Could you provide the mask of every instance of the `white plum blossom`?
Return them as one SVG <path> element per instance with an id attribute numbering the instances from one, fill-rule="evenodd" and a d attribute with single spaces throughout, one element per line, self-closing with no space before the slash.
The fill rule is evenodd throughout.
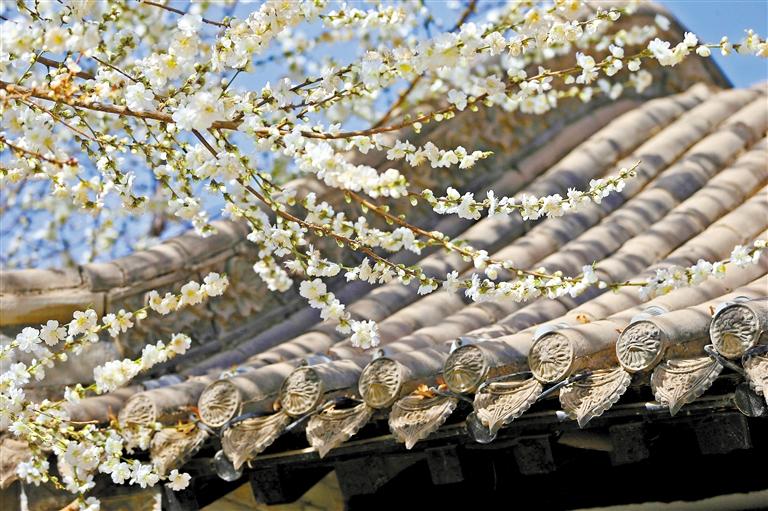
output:
<path id="1" fill-rule="evenodd" d="M 134 84 L 126 87 L 125 97 L 126 105 L 128 108 L 134 111 L 154 110 L 154 106 L 153 102 L 154 96 L 150 90 L 147 90 L 142 82 L 138 82 Z"/>
<path id="2" fill-rule="evenodd" d="M 23 461 L 18 464 L 16 468 L 16 473 L 20 479 L 36 486 L 46 482 L 49 480 L 48 474 L 49 464 L 46 460 L 39 461 L 35 460 L 28 461 Z"/>
<path id="3" fill-rule="evenodd" d="M 199 283 L 192 281 L 181 287 L 180 294 L 179 306 L 192 305 L 196 305 L 202 302 L 205 297 L 203 292 Z"/>
<path id="4" fill-rule="evenodd" d="M 670 26 L 670 19 L 665 16 L 661 14 L 657 14 L 654 19 L 655 23 L 664 31 L 665 31 L 669 30 Z"/>
<path id="5" fill-rule="evenodd" d="M 372 321 L 353 321 L 351 326 L 353 334 L 350 339 L 353 346 L 365 349 L 378 346 L 380 342 L 376 323 Z"/>
<path id="6" fill-rule="evenodd" d="M 319 279 L 315 279 L 311 281 L 303 281 L 300 286 L 300 295 L 312 303 L 317 301 L 320 297 L 326 294 L 326 285 Z"/>
<path id="7" fill-rule="evenodd" d="M 131 478 L 131 468 L 129 464 L 125 462 L 118 462 L 112 469 L 110 473 L 110 477 L 115 484 L 123 484 Z"/>
<path id="8" fill-rule="evenodd" d="M 133 314 L 122 309 L 116 314 L 110 313 L 104 316 L 102 320 L 108 331 L 111 336 L 115 337 L 120 333 L 125 332 L 134 325 L 132 321 Z"/>
<path id="9" fill-rule="evenodd" d="M 428 294 L 438 288 L 438 284 L 436 280 L 430 279 L 421 282 L 417 292 L 420 295 Z"/>
<path id="10" fill-rule="evenodd" d="M 189 349 L 191 345 L 191 341 L 190 337 L 182 333 L 178 333 L 173 336 L 168 344 L 168 349 L 172 352 L 177 355 L 182 355 Z"/>
<path id="11" fill-rule="evenodd" d="M 65 387 L 64 398 L 68 403 L 76 403 L 80 401 L 83 393 L 83 388 L 81 384 L 77 384 L 74 388 L 70 387 Z"/>
<path id="12" fill-rule="evenodd" d="M 94 369 L 94 380 L 96 384 L 96 391 L 99 393 L 104 393 L 109 391 L 113 391 L 123 386 L 138 374 L 141 366 L 130 360 L 116 360 L 108 362 L 102 366 L 99 366 Z"/>
<path id="13" fill-rule="evenodd" d="M 174 491 L 180 491 L 186 489 L 189 485 L 191 478 L 190 474 L 186 473 L 180 473 L 177 469 L 173 469 L 170 473 L 168 477 L 168 481 L 167 485 Z"/>
<path id="14" fill-rule="evenodd" d="M 83 504 L 86 504 L 79 509 L 82 511 L 100 511 L 101 507 L 100 502 L 96 497 L 88 497 Z"/>
<path id="15" fill-rule="evenodd" d="M 90 490 L 94 485 L 93 472 L 98 465 L 100 471 L 111 475 L 114 482 L 122 484 L 130 475 L 134 485 L 153 485 L 160 477 L 148 467 L 127 469 L 127 465 L 117 462 L 122 450 L 122 440 L 113 432 L 109 432 L 103 445 L 99 445 L 99 434 L 90 424 L 81 432 L 66 428 L 60 430 L 68 435 L 61 438 L 64 448 L 56 439 L 51 446 L 54 451 L 72 472 L 65 472 L 62 479 L 64 486 L 73 493 L 82 494 Z M 25 437 L 40 428 L 48 435 L 58 429 L 50 427 L 68 419 L 65 411 L 59 408 L 59 404 L 45 400 L 38 404 L 43 414 L 30 424 L 19 418 L 28 405 L 23 392 L 19 387 L 29 382 L 31 377 L 40 378 L 42 366 L 50 367 L 56 359 L 67 360 L 46 350 L 42 359 L 29 365 L 22 363 L 13 364 L 7 372 L 0 375 L 0 422 L 11 425 L 7 429 L 15 435 Z M 65 389 L 64 396 L 68 402 L 78 402 L 88 390 L 100 393 L 116 389 L 125 384 L 139 373 L 155 364 L 184 353 L 190 347 L 190 339 L 185 334 L 174 335 L 167 346 L 162 342 L 145 347 L 139 360 L 111 361 L 94 369 L 94 384 L 86 388 L 79 384 Z M 73 330 L 81 330 L 79 338 L 67 337 L 63 349 L 69 349 L 76 353 L 80 342 L 91 342 L 91 336 L 101 329 L 114 328 L 116 323 L 121 327 L 129 328 L 134 325 L 128 320 L 134 316 L 141 316 L 141 310 L 131 314 L 121 310 L 118 314 L 104 317 L 104 326 L 97 326 L 94 311 L 79 311 L 74 314 Z M 20 466 L 18 474 L 30 483 L 38 484 L 47 480 L 47 463 L 43 460 L 36 460 Z M 56 340 L 66 334 L 56 321 L 52 321 L 42 327 L 47 332 L 45 337 L 52 336 Z M 227 285 L 217 274 L 207 281 L 220 291 Z M 37 334 L 39 330 L 29 327 L 20 340 L 32 343 L 33 334 Z M 74 435 L 77 440 L 65 440 L 69 434 Z"/>
<path id="16" fill-rule="evenodd" d="M 210 128 L 214 121 L 223 119 L 223 114 L 220 103 L 214 94 L 206 91 L 203 91 L 186 98 L 184 104 L 177 109 L 172 116 L 174 121 L 180 129 L 187 130 L 197 130 L 201 131 Z"/>
<path id="17" fill-rule="evenodd" d="M 156 312 L 162 315 L 166 315 L 176 310 L 179 306 L 180 302 L 178 297 L 172 293 L 168 293 L 162 298 L 157 291 L 153 290 L 148 295 L 148 306 Z"/>
<path id="18" fill-rule="evenodd" d="M 134 460 L 131 466 L 131 475 L 130 484 L 136 484 L 142 488 L 153 487 L 159 480 L 158 474 L 154 472 L 151 465 L 143 464 L 136 460 Z"/>
<path id="19" fill-rule="evenodd" d="M 76 335 L 93 330 L 97 324 L 97 315 L 95 311 L 91 309 L 84 311 L 76 311 L 73 315 L 73 320 L 69 323 L 68 335 Z"/>
<path id="20" fill-rule="evenodd" d="M 581 52 L 576 52 L 576 61 L 578 66 L 582 68 L 582 73 L 576 80 L 577 83 L 584 84 L 590 84 L 597 78 L 598 74 L 596 67 L 596 61 L 592 56 L 586 55 Z"/>
<path id="21" fill-rule="evenodd" d="M 436 197 L 429 191 L 422 192 L 422 197 L 426 199 L 438 214 L 447 214 L 456 213 L 460 218 L 473 219 L 478 219 L 482 210 L 488 210 L 488 216 L 507 215 L 513 212 L 519 212 L 524 220 L 534 220 L 543 216 L 550 217 L 558 217 L 570 212 L 577 211 L 586 204 L 590 202 L 600 203 L 602 199 L 612 192 L 620 192 L 624 189 L 627 180 L 635 176 L 639 162 L 629 168 L 622 168 L 617 175 L 602 179 L 595 179 L 591 181 L 589 191 L 569 190 L 566 199 L 559 194 L 554 194 L 539 198 L 524 194 L 519 197 L 505 197 L 499 198 L 489 192 L 484 200 L 477 202 L 472 193 L 466 193 L 462 195 L 452 187 L 447 188 L 445 197 Z"/>
<path id="22" fill-rule="evenodd" d="M 749 265 L 758 263 L 766 246 L 766 239 L 758 239 L 751 246 L 737 245 L 732 251 L 728 260 L 711 262 L 700 259 L 696 264 L 686 268 L 675 266 L 657 269 L 653 278 L 649 279 L 640 289 L 641 296 L 645 299 L 664 294 L 679 288 L 698 284 L 711 277 L 721 278 L 725 275 L 728 265 L 733 265 L 741 268 Z"/>
<path id="23" fill-rule="evenodd" d="M 202 16 L 198 14 L 188 13 L 179 18 L 177 26 L 183 32 L 188 35 L 192 35 L 200 30 L 202 26 L 203 22 Z"/>
<path id="24" fill-rule="evenodd" d="M 692 33 L 686 32 L 683 42 L 679 43 L 672 49 L 670 42 L 656 38 L 648 44 L 648 49 L 662 66 L 674 66 L 680 63 L 698 44 L 698 38 Z"/>
<path id="25" fill-rule="evenodd" d="M 447 276 L 443 283 L 443 289 L 449 292 L 455 292 L 460 288 L 459 282 L 459 278 L 458 280 L 459 275 L 457 271 L 451 271 Z"/>
<path id="26" fill-rule="evenodd" d="M 739 267 L 745 267 L 751 264 L 756 264 L 760 257 L 761 251 L 757 250 L 750 250 L 750 247 L 746 246 L 738 245 L 732 251 L 730 255 L 730 262 Z"/>
<path id="27" fill-rule="evenodd" d="M 456 106 L 457 110 L 461 111 L 465 109 L 467 105 L 467 96 L 464 92 L 453 89 L 448 92 L 447 99 L 450 103 Z"/>
<path id="28" fill-rule="evenodd" d="M 19 349 L 24 352 L 28 352 L 32 350 L 34 346 L 38 344 L 42 341 L 39 336 L 40 332 L 36 329 L 31 327 L 25 327 L 16 337 L 16 341 Z"/>
<path id="29" fill-rule="evenodd" d="M 168 358 L 164 343 L 159 342 L 156 344 L 148 344 L 142 349 L 141 358 L 141 370 L 147 370 L 157 364 L 165 362 Z"/>
<path id="30" fill-rule="evenodd" d="M 115 360 L 94 368 L 93 374 L 97 393 L 103 393 L 115 390 L 125 385 L 134 378 L 142 371 L 146 371 L 155 365 L 164 362 L 169 359 L 185 353 L 191 347 L 191 339 L 186 334 L 178 333 L 173 335 L 167 345 L 163 341 L 159 341 L 155 344 L 145 346 L 139 359 L 135 360 L 131 359 Z"/>
<path id="31" fill-rule="evenodd" d="M 55 320 L 49 320 L 45 325 L 41 326 L 40 333 L 40 338 L 49 346 L 53 346 L 65 338 L 67 334 L 65 328 L 59 326 L 59 322 Z"/>
<path id="32" fill-rule="evenodd" d="M 585 284 L 589 285 L 594 284 L 598 282 L 598 278 L 594 269 L 593 265 L 586 265 L 582 267 L 582 279 Z"/>
<path id="33" fill-rule="evenodd" d="M 213 272 L 205 276 L 200 290 L 208 297 L 214 297 L 221 296 L 225 291 L 229 284 L 229 281 L 226 275 L 223 275 Z"/>

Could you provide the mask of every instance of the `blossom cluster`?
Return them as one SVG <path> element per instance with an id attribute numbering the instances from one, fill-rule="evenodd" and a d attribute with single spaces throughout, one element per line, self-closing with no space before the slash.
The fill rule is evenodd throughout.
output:
<path id="1" fill-rule="evenodd" d="M 433 168 L 449 167 L 453 165 L 458 165 L 460 169 L 467 169 L 473 167 L 478 160 L 487 158 L 493 154 L 487 151 L 474 151 L 470 153 L 462 146 L 458 146 L 455 150 L 447 150 L 439 149 L 434 143 L 429 142 L 418 148 L 408 141 L 398 141 L 386 151 L 386 156 L 388 160 L 404 159 L 412 166 L 418 166 L 426 161 Z M 364 144 L 360 140 L 358 146 Z"/>
<path id="2" fill-rule="evenodd" d="M 210 297 L 216 297 L 222 295 L 229 284 L 227 276 L 212 272 L 205 276 L 202 285 L 195 281 L 191 281 L 183 285 L 178 294 L 167 292 L 162 298 L 157 291 L 153 290 L 148 293 L 148 306 L 154 311 L 162 315 L 166 315 L 186 306 L 193 306 L 198 304 Z M 105 318 L 112 315 L 106 315 Z"/>
<path id="3" fill-rule="evenodd" d="M 673 266 L 656 269 L 654 276 L 646 282 L 640 284 L 640 293 L 644 300 L 668 293 L 675 289 L 696 285 L 711 277 L 721 278 L 725 275 L 728 264 L 741 268 L 753 264 L 757 264 L 768 242 L 766 239 L 757 239 L 751 246 L 741 245 L 735 246 L 727 260 L 711 262 L 701 259 L 694 265 L 687 267 Z"/>
<path id="4" fill-rule="evenodd" d="M 102 393 L 122 387 L 142 372 L 169 359 L 185 353 L 191 347 L 191 339 L 185 333 L 174 334 L 166 344 L 162 341 L 144 346 L 140 358 L 110 361 L 93 369 L 94 383 L 87 386 L 80 384 L 64 389 L 64 401 L 34 401 L 26 396 L 25 387 L 32 380 L 43 380 L 47 369 L 80 353 L 87 344 L 98 342 L 100 331 L 106 331 L 114 338 L 134 326 L 134 319 L 144 319 L 149 309 L 162 314 L 199 303 L 206 298 L 222 295 L 228 284 L 228 277 L 210 272 L 201 285 L 193 281 L 185 284 L 179 294 L 168 293 L 161 300 L 156 292 L 150 292 L 147 306 L 132 312 L 122 310 L 99 317 L 95 310 L 76 311 L 68 324 L 61 326 L 57 320 L 50 320 L 39 328 L 25 327 L 0 353 L 2 359 L 17 352 L 30 353 L 35 357 L 29 363 L 15 362 L 0 377 L 0 426 L 34 447 L 32 458 L 19 464 L 16 469 L 19 477 L 32 484 L 48 482 L 77 495 L 82 509 L 98 509 L 98 499 L 84 497 L 95 485 L 94 476 L 97 471 L 109 475 L 115 484 L 135 484 L 143 487 L 152 486 L 163 478 L 152 465 L 125 458 L 129 434 L 108 428 L 103 429 L 92 423 L 80 428 L 72 427 L 64 404 L 77 402 L 91 392 Z M 182 490 L 189 482 L 190 476 L 175 470 L 167 476 L 171 489 Z M 58 459 L 59 475 L 50 474 L 47 452 L 53 452 Z M 149 440 L 146 436 L 138 443 L 146 448 Z"/>
<path id="5" fill-rule="evenodd" d="M 613 25 L 632 12 L 634 7 L 595 9 L 580 1 L 556 2 L 552 5 L 511 5 L 489 12 L 485 22 L 468 20 L 480 6 L 471 5 L 453 30 L 434 34 L 416 44 L 403 44 L 402 30 L 417 30 L 422 11 L 408 6 L 331 10 L 326 2 L 290 5 L 270 0 L 243 20 L 231 18 L 218 22 L 203 18 L 199 9 L 154 25 L 147 39 L 151 52 L 141 51 L 141 42 L 132 33 L 118 30 L 113 40 L 113 55 L 125 59 L 125 67 L 105 64 L 94 52 L 94 24 L 88 21 L 99 19 L 106 34 L 117 23 L 111 10 L 45 7 L 47 17 L 26 11 L 5 22 L 8 46 L 15 58 L 6 67 L 13 72 L 20 61 L 33 60 L 25 76 L 38 77 L 33 48 L 39 41 L 47 51 L 80 51 L 98 65 L 92 70 L 71 59 L 49 68 L 50 86 L 25 90 L 57 98 L 67 116 L 90 125 L 89 108 L 123 115 L 98 119 L 101 127 L 85 138 L 82 131 L 40 104 L 25 99 L 11 108 L 21 110 L 18 138 L 11 141 L 17 161 L 7 173 L 17 183 L 40 167 L 61 196 L 69 196 L 74 206 L 104 215 L 109 194 L 117 193 L 123 206 L 113 214 L 144 213 L 163 206 L 177 219 L 192 223 L 200 233 L 210 233 L 209 215 L 193 184 L 207 181 L 210 190 L 225 194 L 243 207 L 250 201 L 241 189 L 252 160 L 218 134 L 206 161 L 190 162 L 206 149 L 177 140 L 180 132 L 193 131 L 199 139 L 206 130 L 219 126 L 249 134 L 258 148 L 291 162 L 296 171 L 316 175 L 329 187 L 364 193 L 374 198 L 398 198 L 413 193 L 403 172 L 392 167 L 381 174 L 371 166 L 350 162 L 344 154 L 351 149 L 364 154 L 372 147 L 394 160 L 403 159 L 413 166 L 427 161 L 433 168 L 469 168 L 490 152 L 459 148 L 443 150 L 430 141 L 418 146 L 407 140 L 382 136 L 407 127 L 418 133 L 426 123 L 448 121 L 461 111 L 494 106 L 538 115 L 556 107 L 560 98 L 576 96 L 587 102 L 597 91 L 615 99 L 629 83 L 639 91 L 650 85 L 651 74 L 641 68 L 643 61 L 654 57 L 666 63 L 686 57 L 696 38 L 691 33 L 673 50 L 658 37 L 644 51 L 630 52 L 669 27 L 669 20 L 657 15 L 656 23 L 612 31 Z M 394 45 L 375 45 L 350 64 L 329 63 L 302 82 L 286 75 L 256 91 L 243 92 L 216 79 L 229 68 L 249 73 L 251 57 L 267 52 L 271 44 L 285 44 L 299 24 L 320 19 L 327 27 L 346 27 L 334 34 L 342 40 L 355 36 L 354 26 L 376 31 L 382 39 L 392 38 Z M 411 93 L 419 114 L 402 116 L 391 108 L 382 119 L 400 116 L 400 121 L 361 130 L 343 131 L 341 122 L 349 113 L 375 110 L 378 91 L 396 86 L 399 80 L 412 80 Z M 143 154 L 160 187 L 156 198 L 136 192 L 137 174 L 123 169 L 125 153 Z M 98 174 L 87 176 L 61 146 L 30 144 L 30 140 L 50 140 L 54 137 L 77 141 L 97 164 Z M 765 41 L 752 31 L 736 46 L 724 39 L 718 46 L 725 52 L 765 54 Z M 556 70 L 546 68 L 546 60 L 568 54 L 577 47 L 575 68 Z M 142 24 L 149 19 L 148 12 L 121 7 L 120 22 Z M 111 218 L 99 234 L 107 245 L 116 241 Z M 295 44 L 307 49 L 324 44 L 327 35 Z M 535 59 L 540 71 L 531 77 L 523 70 Z M 291 63 L 301 66 L 297 50 L 286 50 Z M 446 108 L 427 107 L 434 98 L 445 99 Z M 589 47 L 609 53 L 604 59 L 588 52 Z M 52 28 L 44 21 L 57 18 L 63 25 Z M 623 82 L 613 78 L 624 70 L 630 73 Z M 284 290 L 288 280 L 273 276 Z M 476 216 L 464 206 L 461 214 Z M 152 125 L 157 118 L 168 124 Z M 31 86 L 46 82 L 31 79 Z M 160 37 L 165 28 L 171 37 Z"/>
<path id="6" fill-rule="evenodd" d="M 302 281 L 299 289 L 300 295 L 306 299 L 312 307 L 320 310 L 322 320 L 337 322 L 337 329 L 342 333 L 352 333 L 351 340 L 353 346 L 365 349 L 377 346 L 379 342 L 378 330 L 375 321 L 361 321 L 352 319 L 351 314 L 345 310 L 345 306 L 337 299 L 333 293 L 328 291 L 325 283 L 321 279 L 317 278 L 310 281 Z"/>
<path id="7" fill-rule="evenodd" d="M 126 385 L 131 380 L 137 376 L 141 371 L 145 371 L 157 364 L 162 363 L 178 355 L 183 355 L 191 345 L 191 339 L 186 334 L 176 333 L 166 345 L 163 341 L 159 341 L 155 344 L 148 344 L 143 348 L 140 359 L 135 360 L 131 359 L 115 360 L 95 368 L 93 372 L 96 393 L 103 393 L 115 390 Z"/>
<path id="8" fill-rule="evenodd" d="M 481 216 L 481 211 L 486 210 L 489 217 L 497 215 L 508 215 L 514 212 L 521 214 L 523 220 L 534 220 L 544 217 L 553 218 L 562 216 L 567 213 L 577 211 L 586 204 L 593 202 L 598 204 L 612 192 L 622 192 L 627 180 L 635 176 L 639 162 L 629 168 L 622 168 L 617 175 L 602 179 L 594 179 L 590 181 L 588 190 L 582 191 L 571 188 L 564 199 L 559 193 L 538 198 L 527 194 L 522 194 L 519 198 L 511 197 L 497 198 L 492 190 L 488 191 L 486 199 L 478 202 L 472 193 L 468 192 L 463 195 L 453 188 L 449 187 L 445 196 L 435 197 L 430 190 L 422 192 L 422 196 L 438 214 L 455 214 L 461 218 L 478 220 Z"/>

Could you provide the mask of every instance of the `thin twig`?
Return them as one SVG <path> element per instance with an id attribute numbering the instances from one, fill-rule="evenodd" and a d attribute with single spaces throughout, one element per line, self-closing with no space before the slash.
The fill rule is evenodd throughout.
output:
<path id="1" fill-rule="evenodd" d="M 148 0 L 140 0 L 140 4 L 141 3 L 153 6 L 176 14 L 183 15 L 187 14 L 187 13 L 179 9 L 174 8 L 166 5 L 161 4 Z M 204 18 L 202 18 L 202 21 L 207 24 L 225 28 L 229 26 L 224 23 Z"/>
<path id="2" fill-rule="evenodd" d="M 59 68 L 65 67 L 65 63 L 54 60 L 40 55 L 37 59 L 37 63 L 44 65 L 48 67 Z M 82 70 L 74 74 L 77 77 L 88 80 L 96 78 L 94 74 L 84 70 Z"/>

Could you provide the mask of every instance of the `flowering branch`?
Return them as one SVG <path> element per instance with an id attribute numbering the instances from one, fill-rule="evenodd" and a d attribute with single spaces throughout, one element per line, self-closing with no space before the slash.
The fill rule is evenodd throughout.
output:
<path id="1" fill-rule="evenodd" d="M 637 168 L 640 164 L 639 160 L 631 168 L 622 168 L 617 175 L 604 179 L 595 179 L 590 181 L 590 188 L 584 192 L 569 188 L 566 199 L 558 194 L 538 198 L 523 194 L 520 199 L 509 197 L 497 198 L 491 189 L 487 194 L 487 199 L 477 202 L 471 192 L 461 195 L 455 189 L 448 187 L 447 196 L 436 198 L 429 189 L 421 194 L 438 214 L 456 214 L 461 218 L 478 220 L 481 216 L 481 211 L 486 210 L 489 217 L 497 215 L 507 215 L 518 212 L 524 220 L 536 220 L 543 216 L 550 218 L 560 217 L 567 213 L 576 211 L 588 203 L 593 202 L 598 204 L 613 191 L 622 192 L 628 178 L 635 177 Z"/>
<path id="2" fill-rule="evenodd" d="M 150 244 L 191 224 L 202 236 L 214 232 L 209 220 L 218 214 L 247 221 L 257 254 L 252 267 L 271 291 L 287 291 L 296 282 L 299 294 L 359 347 L 375 346 L 380 340 L 376 322 L 353 315 L 329 288 L 330 278 L 418 286 L 416 293 L 463 292 L 471 301 L 573 297 L 592 286 L 610 289 L 637 287 L 645 298 L 722 274 L 728 266 L 756 263 L 766 241 L 736 248 L 728 260 L 660 270 L 648 281 L 599 282 L 599 263 L 585 266 L 577 276 L 540 268 L 523 268 L 420 224 L 402 212 L 424 200 L 432 213 L 474 220 L 487 216 L 520 214 L 523 220 L 559 217 L 621 191 L 640 164 L 590 182 L 588 189 L 544 196 L 500 196 L 497 189 L 480 198 L 460 183 L 476 179 L 480 160 L 491 161 L 494 147 L 468 147 L 479 139 L 474 132 L 449 144 L 435 139 L 447 122 L 492 109 L 532 116 L 547 113 L 569 101 L 615 100 L 630 89 L 641 95 L 655 79 L 649 66 L 676 66 L 691 58 L 707 58 L 713 53 L 768 56 L 767 42 L 751 30 L 738 42 L 703 43 L 691 32 L 674 42 L 663 40 L 671 22 L 659 14 L 652 22 L 637 22 L 630 3 L 617 10 L 579 1 L 491 3 L 471 1 L 444 20 L 417 1 L 341 8 L 325 0 L 302 2 L 264 1 L 240 19 L 227 9 L 208 10 L 210 2 L 191 5 L 188 12 L 162 2 L 22 2 L 3 13 L 0 29 L 0 111 L 6 120 L 0 138 L 3 166 L 3 215 L 16 215 L 1 232 L 20 246 L 0 253 L 2 264 L 44 263 L 42 253 L 65 254 L 75 263 Z M 60 401 L 32 402 L 24 387 L 104 334 L 118 337 L 151 311 L 163 315 L 223 293 L 227 277 L 211 274 L 201 283 L 189 282 L 177 293 L 148 293 L 148 305 L 132 312 L 121 310 L 99 318 L 94 310 L 78 311 L 66 326 L 53 320 L 37 327 L 27 326 L 0 351 L 0 358 L 25 354 L 0 377 L 0 423 L 29 443 L 34 459 L 19 465 L 19 475 L 31 483 L 49 482 L 78 496 L 73 506 L 95 511 L 99 502 L 88 496 L 95 472 L 109 474 L 115 484 L 155 485 L 163 478 L 152 466 L 126 457 L 134 448 L 146 448 L 155 428 L 71 422 Z M 64 401 L 115 390 L 154 365 L 188 350 L 190 339 L 183 333 L 144 347 L 140 358 L 110 361 L 94 369 L 94 383 L 64 389 Z M 389 255 L 405 250 L 419 255 L 427 246 L 458 255 L 467 263 L 446 275 L 431 275 L 419 264 L 397 264 Z M 325 192 L 298 197 L 284 182 L 296 176 L 310 176 L 325 185 Z M 184 489 L 190 477 L 175 470 L 166 477 L 172 489 Z M 30 240 L 32 225 L 48 224 L 47 239 Z M 61 475 L 52 476 L 47 460 L 51 452 L 60 458 Z M 343 209 L 331 199 L 344 197 L 354 207 Z M 426 184 L 436 180 L 446 192 L 437 193 Z M 343 248 L 343 256 L 330 256 L 333 245 Z M 344 59 L 334 58 L 338 46 L 345 45 Z"/>
<path id="3" fill-rule="evenodd" d="M 70 421 L 61 401 L 53 402 L 45 400 L 37 405 L 26 399 L 23 388 L 32 378 L 40 380 L 45 377 L 45 367 L 51 368 L 56 361 L 66 361 L 69 353 L 77 355 L 85 344 L 96 342 L 100 332 L 106 330 L 113 338 L 132 327 L 134 318 L 143 319 L 149 309 L 164 315 L 186 306 L 196 305 L 206 298 L 222 295 L 228 284 L 227 277 L 210 272 L 201 285 L 193 281 L 184 285 L 179 295 L 168 293 L 162 298 L 154 290 L 149 295 L 149 303 L 136 311 L 105 315 L 100 325 L 95 310 L 76 311 L 67 329 L 51 319 L 39 329 L 27 327 L 0 353 L 0 360 L 15 350 L 34 353 L 38 358 L 28 366 L 20 361 L 0 376 L 0 424 L 33 447 L 33 458 L 18 465 L 17 472 L 25 481 L 35 484 L 51 481 L 58 487 L 77 494 L 80 508 L 98 509 L 98 501 L 85 495 L 94 486 L 93 477 L 96 470 L 109 475 L 116 484 L 137 484 L 143 488 L 157 483 L 162 477 L 149 465 L 124 458 L 122 453 L 126 447 L 119 430 L 98 430 L 95 424 L 87 423 L 79 430 L 72 426 L 84 424 Z M 191 339 L 183 334 L 175 334 L 167 345 L 161 341 L 145 346 L 140 358 L 109 362 L 94 369 L 94 383 L 84 387 L 80 384 L 65 390 L 65 401 L 78 402 L 89 391 L 100 393 L 115 390 L 124 385 L 141 372 L 185 352 L 190 347 Z M 52 450 L 69 469 L 61 479 L 50 474 L 46 454 Z M 174 471 L 168 475 L 169 487 L 180 491 L 188 485 L 191 476 Z M 41 345 L 55 346 L 63 341 L 60 352 L 54 354 Z"/>

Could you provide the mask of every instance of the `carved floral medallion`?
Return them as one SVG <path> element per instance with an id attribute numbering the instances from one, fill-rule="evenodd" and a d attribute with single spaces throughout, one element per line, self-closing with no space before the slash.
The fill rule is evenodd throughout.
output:
<path id="1" fill-rule="evenodd" d="M 663 352 L 662 331 L 651 321 L 638 321 L 628 326 L 621 334 L 616 343 L 616 352 L 619 362 L 626 371 L 637 372 L 647 370 L 653 367 L 659 360 Z"/>
<path id="2" fill-rule="evenodd" d="M 241 400 L 239 390 L 230 382 L 226 380 L 219 380 L 208 386 L 202 393 L 198 402 L 198 407 L 201 419 L 206 425 L 213 427 L 220 427 L 237 414 Z"/>
<path id="3" fill-rule="evenodd" d="M 466 393 L 473 392 L 482 381 L 488 371 L 488 367 L 486 361 L 482 348 L 476 345 L 465 345 L 457 349 L 451 353 L 444 364 L 443 377 L 450 390 L 457 393 Z"/>
<path id="4" fill-rule="evenodd" d="M 280 392 L 280 402 L 284 411 L 291 416 L 295 417 L 299 417 L 313 411 L 319 404 L 323 391 L 323 385 L 316 371 L 310 367 L 301 367 L 296 369 L 285 379 Z"/>
<path id="5" fill-rule="evenodd" d="M 150 398 L 145 395 L 140 393 L 135 395 L 128 400 L 125 405 L 120 411 L 118 415 L 118 420 L 121 425 L 149 425 L 154 423 L 157 419 L 157 409 L 154 402 Z"/>
<path id="6" fill-rule="evenodd" d="M 713 344 L 720 354 L 729 358 L 735 358 L 740 356 L 748 349 L 756 344 L 760 336 L 758 318 L 750 308 L 743 304 L 732 304 L 721 310 L 710 323 L 710 337 Z"/>
<path id="7" fill-rule="evenodd" d="M 399 363 L 391 359 L 384 357 L 375 360 L 368 364 L 364 369 L 361 374 L 358 385 L 358 389 L 364 401 L 371 407 L 379 409 L 389 407 L 398 398 L 402 387 L 403 381 L 402 369 Z"/>
<path id="8" fill-rule="evenodd" d="M 574 356 L 573 348 L 568 338 L 561 334 L 557 333 L 550 333 L 537 340 L 533 345 L 529 353 L 529 363 L 531 370 L 536 378 L 545 383 L 552 383 L 567 377 L 573 362 Z"/>

